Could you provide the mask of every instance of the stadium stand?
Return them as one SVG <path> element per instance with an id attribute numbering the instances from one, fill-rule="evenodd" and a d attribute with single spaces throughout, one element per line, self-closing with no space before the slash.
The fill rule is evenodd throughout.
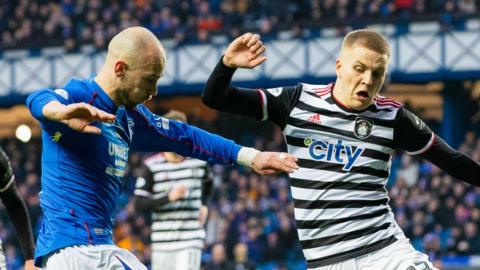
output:
<path id="1" fill-rule="evenodd" d="M 247 30 L 261 33 L 264 38 L 277 36 L 281 30 L 293 30 L 293 36 L 303 36 L 303 29 L 319 29 L 323 27 L 334 27 L 334 33 L 342 34 L 346 25 L 360 27 L 367 24 L 382 23 L 395 23 L 400 24 L 411 21 L 438 21 L 444 29 L 464 28 L 466 18 L 474 17 L 478 12 L 478 1 L 471 0 L 443 1 L 408 0 L 364 0 L 360 1 L 348 0 L 308 0 L 296 1 L 288 0 L 266 1 L 232 0 L 221 1 L 217 0 L 184 0 L 178 1 L 166 0 L 158 1 L 142 0 L 94 1 L 70 0 L 46 1 L 42 0 L 28 1 L 24 0 L 8 1 L 4 0 L 0 2 L 0 49 L 21 48 L 35 48 L 49 46 L 64 46 L 67 51 L 74 51 L 84 44 L 92 44 L 99 49 L 103 49 L 110 38 L 121 29 L 135 25 L 145 26 L 161 38 L 174 38 L 180 43 L 210 42 L 211 34 L 223 34 L 233 37 Z"/>

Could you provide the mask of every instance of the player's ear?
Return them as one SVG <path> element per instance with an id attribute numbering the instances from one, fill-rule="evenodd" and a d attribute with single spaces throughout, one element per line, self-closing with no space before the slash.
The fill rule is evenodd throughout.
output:
<path id="1" fill-rule="evenodd" d="M 115 61 L 114 72 L 117 77 L 123 77 L 128 67 L 126 63 L 123 61 L 117 61 L 116 63 Z"/>
<path id="2" fill-rule="evenodd" d="M 336 61 L 335 66 L 336 72 L 336 76 L 339 78 L 341 78 L 341 71 L 342 63 L 340 58 L 337 58 Z"/>

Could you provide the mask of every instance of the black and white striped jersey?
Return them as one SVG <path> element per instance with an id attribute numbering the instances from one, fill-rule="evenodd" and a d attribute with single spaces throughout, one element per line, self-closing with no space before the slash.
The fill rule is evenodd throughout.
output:
<path id="1" fill-rule="evenodd" d="M 166 196 L 171 189 L 176 185 L 183 183 L 189 188 L 186 197 L 174 202 L 156 208 L 152 210 L 152 221 L 151 246 L 153 251 L 167 251 L 178 250 L 188 248 L 203 248 L 205 235 L 205 229 L 200 225 L 199 218 L 199 210 L 202 204 L 202 186 L 204 182 L 210 179 L 210 171 L 207 162 L 200 160 L 189 158 L 177 163 L 168 162 L 164 156 L 160 153 L 145 160 L 145 165 L 146 169 L 142 177 L 137 178 L 135 193 L 136 196 L 142 196 L 156 199 Z"/>
<path id="2" fill-rule="evenodd" d="M 295 216 L 299 237 L 309 269 L 339 262 L 360 256 L 382 248 L 405 236 L 395 221 L 392 211 L 388 204 L 389 199 L 385 185 L 389 174 L 392 154 L 395 148 L 401 148 L 412 154 L 419 154 L 428 149 L 435 139 L 434 134 L 420 119 L 404 108 L 402 104 L 381 96 L 376 96 L 374 104 L 362 112 L 350 111 L 337 101 L 332 94 L 333 85 L 319 85 L 299 84 L 298 86 L 267 89 L 258 91 L 261 97 L 264 121 L 268 119 L 278 124 L 283 130 L 289 153 L 297 157 L 300 169 L 290 174 L 290 181 L 295 210 Z"/>

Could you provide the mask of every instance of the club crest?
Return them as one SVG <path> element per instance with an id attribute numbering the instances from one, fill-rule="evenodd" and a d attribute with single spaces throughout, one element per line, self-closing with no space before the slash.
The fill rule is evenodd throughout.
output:
<path id="1" fill-rule="evenodd" d="M 266 89 L 269 93 L 276 97 L 278 97 L 282 92 L 283 88 L 282 87 L 278 87 L 276 88 L 272 88 Z"/>
<path id="2" fill-rule="evenodd" d="M 371 120 L 366 119 L 358 117 L 357 117 L 355 121 L 355 125 L 354 130 L 355 136 L 360 139 L 364 139 L 368 138 L 371 134 L 373 125 L 373 121 Z"/>

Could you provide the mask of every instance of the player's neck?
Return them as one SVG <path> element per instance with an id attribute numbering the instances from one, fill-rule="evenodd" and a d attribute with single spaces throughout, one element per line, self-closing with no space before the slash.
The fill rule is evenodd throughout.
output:
<path id="1" fill-rule="evenodd" d="M 119 95 L 119 91 L 117 91 L 118 88 L 113 81 L 109 79 L 109 76 L 104 72 L 106 71 L 102 70 L 96 75 L 95 81 L 105 92 L 114 102 L 118 107 L 121 104 Z"/>
<path id="2" fill-rule="evenodd" d="M 333 87 L 331 94 L 333 99 L 339 103 L 344 107 L 347 109 L 351 109 L 346 105 L 346 98 L 343 94 L 342 95 L 343 91 L 341 91 L 342 85 L 341 81 L 338 77 Z"/>
<path id="3" fill-rule="evenodd" d="M 165 159 L 169 162 L 174 163 L 178 163 L 186 159 L 182 156 L 172 152 L 164 152 Z"/>

